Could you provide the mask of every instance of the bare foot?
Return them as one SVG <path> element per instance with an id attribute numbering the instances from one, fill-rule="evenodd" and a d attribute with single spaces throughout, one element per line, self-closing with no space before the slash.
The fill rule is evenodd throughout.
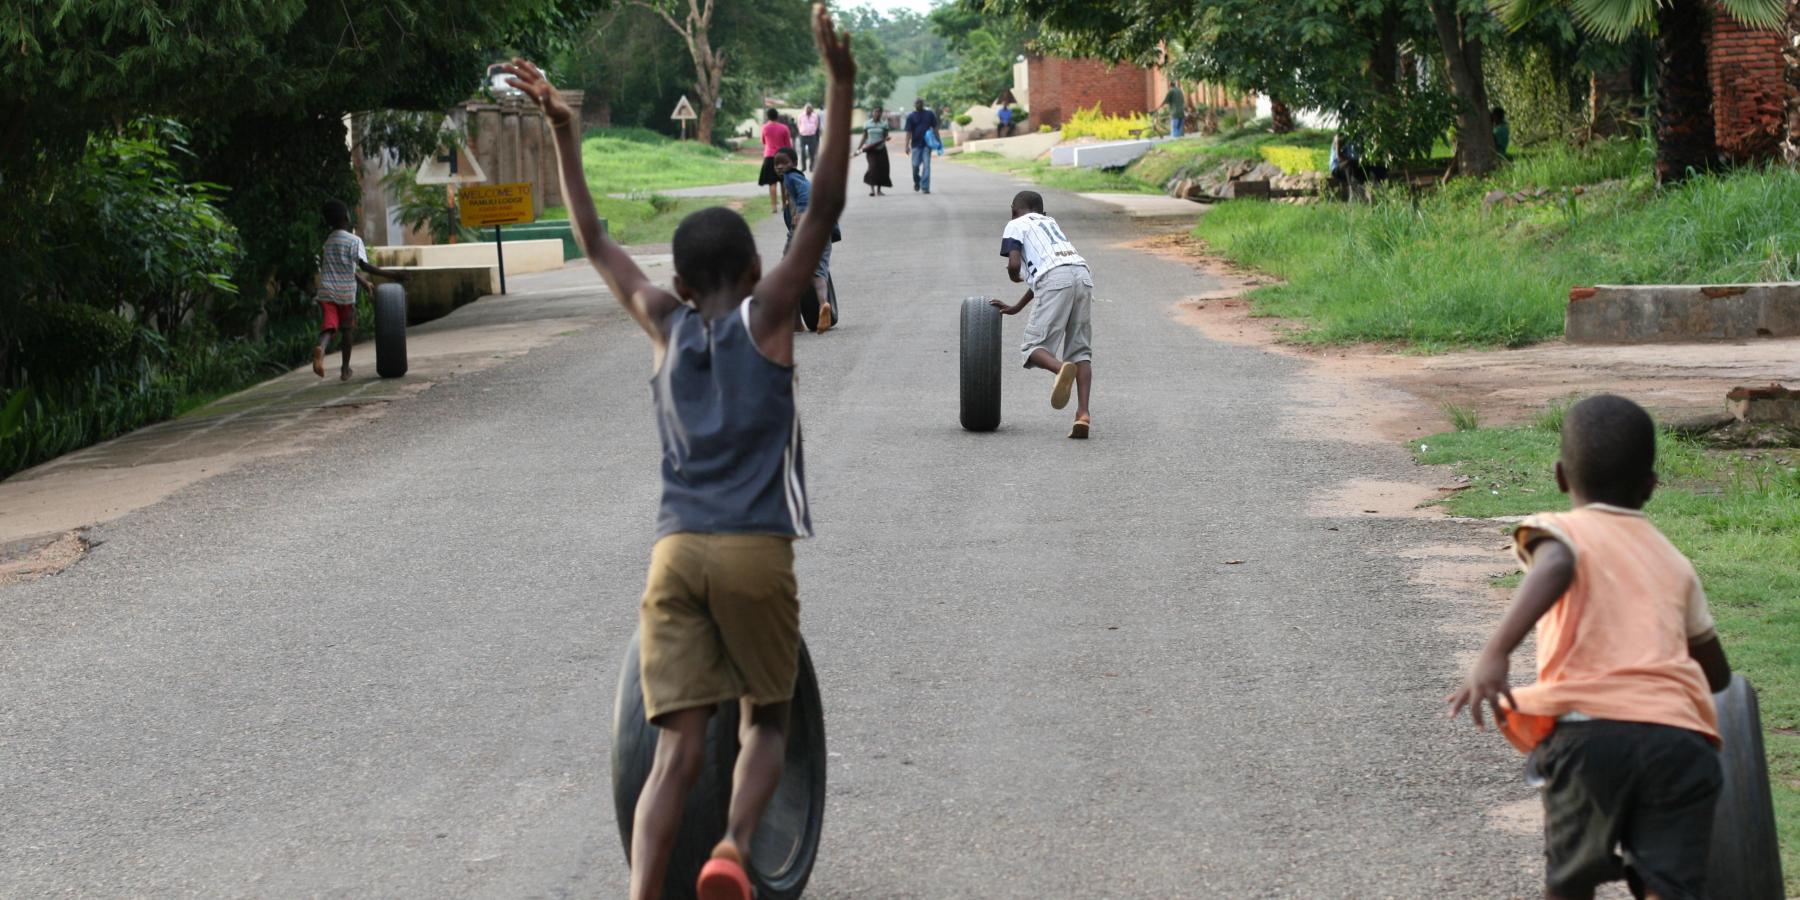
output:
<path id="1" fill-rule="evenodd" d="M 323 359 L 323 352 L 322 348 L 315 347 L 313 353 L 312 368 L 316 376 L 323 378 L 325 374 Z"/>
<path id="2" fill-rule="evenodd" d="M 342 368 L 340 378 L 341 381 L 346 381 L 350 380 L 353 374 L 353 370 L 350 367 L 346 366 Z"/>

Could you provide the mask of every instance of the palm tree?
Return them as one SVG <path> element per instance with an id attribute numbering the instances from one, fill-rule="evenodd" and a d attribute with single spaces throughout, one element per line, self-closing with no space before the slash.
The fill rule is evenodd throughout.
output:
<path id="1" fill-rule="evenodd" d="M 1784 158 L 1790 163 L 1800 163 L 1800 0 L 1791 0 L 1787 9 L 1785 39 L 1783 43 L 1786 121 L 1782 147 Z"/>
<path id="2" fill-rule="evenodd" d="M 1654 169 L 1658 183 L 1682 181 L 1690 171 L 1710 170 L 1718 157 L 1707 64 L 1706 28 L 1712 11 L 1705 0 L 1501 0 L 1506 19 L 1516 27 L 1550 5 L 1566 5 L 1583 28 L 1606 40 L 1622 41 L 1637 29 L 1653 25 L 1657 48 L 1657 98 L 1655 114 L 1656 155 Z M 1785 0 L 1718 0 L 1717 6 L 1733 18 L 1753 28 L 1775 28 L 1783 23 Z"/>

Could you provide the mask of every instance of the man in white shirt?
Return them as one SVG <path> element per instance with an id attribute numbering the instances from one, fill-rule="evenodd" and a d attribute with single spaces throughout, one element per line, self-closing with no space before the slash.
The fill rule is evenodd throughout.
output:
<path id="1" fill-rule="evenodd" d="M 1090 428 L 1092 278 L 1085 261 L 1076 251 L 1053 218 L 1044 213 L 1042 197 L 1035 192 L 1023 191 L 1016 195 L 1011 204 L 1012 218 L 1004 230 L 1001 255 L 1008 259 L 1007 268 L 1011 281 L 1028 283 L 1028 289 L 1018 303 L 1010 306 L 997 298 L 990 302 L 1007 315 L 1016 315 L 1035 299 L 1039 301 L 1027 322 L 1022 349 L 1025 368 L 1039 368 L 1056 374 L 1050 405 L 1057 410 L 1067 406 L 1072 386 L 1077 396 L 1078 410 L 1069 438 L 1087 439 Z"/>
<path id="2" fill-rule="evenodd" d="M 798 118 L 798 128 L 800 139 L 800 170 L 809 171 L 814 164 L 819 145 L 820 114 L 815 110 L 812 104 L 808 102 Z"/>

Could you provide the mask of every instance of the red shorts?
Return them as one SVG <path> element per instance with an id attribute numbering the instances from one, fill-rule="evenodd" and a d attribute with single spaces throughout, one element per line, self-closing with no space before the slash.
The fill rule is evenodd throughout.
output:
<path id="1" fill-rule="evenodd" d="M 320 302 L 322 313 L 322 331 L 334 331 L 340 328 L 354 328 L 356 316 L 354 305 L 329 302 Z"/>

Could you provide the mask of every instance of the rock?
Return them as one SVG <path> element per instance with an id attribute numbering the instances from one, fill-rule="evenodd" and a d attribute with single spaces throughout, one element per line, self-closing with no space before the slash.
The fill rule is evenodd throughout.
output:
<path id="1" fill-rule="evenodd" d="M 1771 384 L 1765 387 L 1738 387 L 1727 394 L 1728 409 L 1736 420 L 1752 423 L 1763 423 L 1800 428 L 1800 391 L 1789 390 L 1779 384 Z"/>
<path id="2" fill-rule="evenodd" d="M 1497 205 L 1509 205 L 1509 197 L 1506 191 L 1496 189 L 1486 193 L 1483 198 L 1483 202 L 1484 210 L 1490 210 Z"/>
<path id="3" fill-rule="evenodd" d="M 1229 199 L 1253 199 L 1268 200 L 1270 196 L 1270 188 L 1268 180 L 1235 180 L 1225 185 L 1220 196 Z"/>

